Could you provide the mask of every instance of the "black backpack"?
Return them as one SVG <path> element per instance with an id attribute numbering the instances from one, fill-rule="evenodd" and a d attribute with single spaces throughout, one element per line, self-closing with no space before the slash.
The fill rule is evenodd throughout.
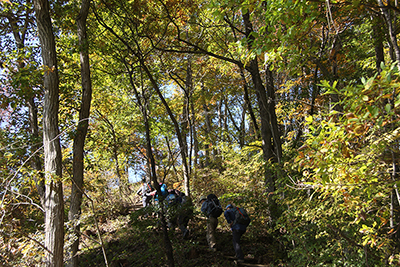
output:
<path id="1" fill-rule="evenodd" d="M 217 218 L 222 214 L 223 210 L 218 199 L 215 194 L 210 194 L 207 196 L 207 200 L 209 203 L 208 215 L 213 217 L 216 218 Z"/>
<path id="2" fill-rule="evenodd" d="M 243 208 L 234 207 L 235 211 L 235 219 L 233 223 L 233 225 L 238 224 L 236 223 L 247 226 L 249 225 L 251 220 L 248 214 L 247 215 L 247 211 Z"/>

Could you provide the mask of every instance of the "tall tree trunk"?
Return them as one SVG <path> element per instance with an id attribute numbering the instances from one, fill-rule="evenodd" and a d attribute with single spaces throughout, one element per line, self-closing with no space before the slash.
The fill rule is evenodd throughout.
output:
<path id="1" fill-rule="evenodd" d="M 134 91 L 137 101 L 137 103 L 142 114 L 145 126 L 146 144 L 146 153 L 147 159 L 150 164 L 150 178 L 157 192 L 160 197 L 160 202 L 163 200 L 161 191 L 157 176 L 156 167 L 154 156 L 152 152 L 150 125 L 148 118 L 147 111 L 147 107 L 148 105 L 146 97 L 141 97 L 134 83 L 132 75 L 132 71 L 126 61 L 124 63 L 129 74 L 130 83 Z M 174 263 L 173 250 L 171 242 L 169 238 L 166 220 L 165 215 L 165 209 L 164 205 L 159 205 L 161 206 L 160 219 L 162 227 L 164 244 L 169 267 L 174 267 Z"/>
<path id="2" fill-rule="evenodd" d="M 384 54 L 384 48 L 383 43 L 384 37 L 383 30 L 381 26 L 382 22 L 379 16 L 378 16 L 374 14 L 372 16 L 372 37 L 374 44 L 376 63 L 376 67 L 378 74 L 382 71 L 381 67 L 381 63 L 385 63 Z"/>
<path id="3" fill-rule="evenodd" d="M 49 4 L 48 0 L 34 0 L 34 5 L 39 36 L 42 52 L 43 63 L 45 68 L 44 75 L 44 85 L 45 93 L 43 109 L 44 109 L 43 122 L 43 140 L 45 160 L 44 159 L 45 181 L 45 245 L 48 250 L 46 253 L 46 266 L 57 267 L 63 266 L 64 225 L 64 209 L 62 185 L 62 168 L 61 164 L 62 162 L 58 123 L 59 97 L 59 82 L 55 42 L 50 15 Z"/>
<path id="4" fill-rule="evenodd" d="M 262 143 L 264 160 L 272 162 L 281 162 L 282 152 L 280 136 L 278 126 L 277 117 L 275 111 L 275 92 L 272 73 L 269 69 L 269 65 L 266 66 L 266 89 L 263 85 L 258 65 L 257 56 L 251 60 L 248 68 L 247 69 L 250 73 L 257 93 L 258 103 L 261 120 L 261 133 L 263 144 Z M 249 12 L 247 10 L 242 16 L 245 28 L 245 32 L 247 40 L 248 49 L 251 50 L 253 46 L 254 38 L 252 34 L 253 30 Z M 266 188 L 268 192 L 274 192 L 276 188 L 276 175 L 267 169 L 265 175 Z M 272 223 L 279 216 L 276 202 L 273 198 L 269 198 L 269 210 Z"/>
<path id="5" fill-rule="evenodd" d="M 267 94 L 260 75 L 258 63 L 257 58 L 251 60 L 247 69 L 251 75 L 255 90 L 257 91 L 257 96 L 259 111 L 261 119 L 261 135 L 263 142 L 262 146 L 263 150 L 263 156 L 265 161 L 270 161 L 268 160 L 276 161 L 274 158 L 274 151 L 273 147 L 271 125 L 271 120 L 269 102 L 267 96 Z M 248 40 L 248 47 L 251 51 L 254 39 L 251 34 L 253 31 L 252 25 L 250 21 L 250 14 L 247 12 L 242 14 L 243 19 L 245 27 L 246 37 Z M 275 183 L 273 175 L 266 173 L 267 190 L 272 193 L 275 189 Z"/>
<path id="6" fill-rule="evenodd" d="M 185 96 L 183 116 L 182 131 L 182 135 L 183 143 L 185 147 L 186 155 L 188 155 L 188 171 L 187 175 L 184 175 L 184 190 L 188 196 L 190 192 L 190 183 L 189 178 L 191 171 L 192 159 L 191 154 L 192 156 L 192 142 L 190 142 L 190 148 L 188 149 L 187 139 L 187 135 L 190 129 L 190 123 L 191 125 L 190 118 L 190 99 L 193 85 L 192 84 L 192 74 L 191 61 L 191 57 L 189 54 L 187 61 L 188 62 L 187 67 L 187 72 L 185 84 Z"/>
<path id="7" fill-rule="evenodd" d="M 273 72 L 269 69 L 270 65 L 266 65 L 265 69 L 266 77 L 266 82 L 268 102 L 269 104 L 268 106 L 269 110 L 268 114 L 270 118 L 272 136 L 273 136 L 274 149 L 275 153 L 276 160 L 280 163 L 282 159 L 282 149 L 281 134 L 279 130 L 278 120 L 277 118 L 275 101 L 276 103 L 275 88 L 273 78 Z"/>
<path id="8" fill-rule="evenodd" d="M 72 222 L 73 228 L 73 234 L 74 240 L 68 250 L 69 256 L 70 258 L 67 263 L 67 266 L 72 267 L 76 267 L 79 265 L 77 254 L 79 248 L 80 226 L 81 204 L 82 200 L 84 176 L 84 146 L 88 128 L 92 93 L 92 87 L 90 75 L 89 48 L 88 43 L 86 23 L 90 5 L 90 0 L 82 0 L 80 13 L 77 19 L 77 29 L 79 41 L 80 53 L 81 75 L 82 94 L 81 105 L 79 113 L 79 119 L 73 145 L 73 181 L 71 191 L 71 196 L 70 207 L 68 215 L 68 220 Z"/>
<path id="9" fill-rule="evenodd" d="M 377 0 L 377 2 L 380 7 L 380 9 L 385 19 L 387 27 L 389 37 L 390 45 L 393 50 L 398 69 L 400 69 L 400 49 L 397 41 L 395 25 L 393 25 L 392 17 L 389 8 L 385 5 L 384 5 L 382 0 Z"/>

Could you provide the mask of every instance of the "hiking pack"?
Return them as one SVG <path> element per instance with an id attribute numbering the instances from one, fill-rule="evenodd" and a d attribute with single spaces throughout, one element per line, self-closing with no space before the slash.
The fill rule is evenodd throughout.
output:
<path id="1" fill-rule="evenodd" d="M 217 218 L 222 214 L 223 210 L 218 199 L 215 194 L 209 194 L 207 197 L 207 201 L 209 202 L 209 206 L 208 215 L 213 217 L 216 218 Z"/>
<path id="2" fill-rule="evenodd" d="M 164 196 L 166 196 L 168 193 L 167 185 L 163 183 L 161 184 L 160 185 L 161 194 Z"/>
<path id="3" fill-rule="evenodd" d="M 244 208 L 235 207 L 235 221 L 234 219 L 233 225 L 238 224 L 236 223 L 247 226 L 249 225 L 251 220 L 247 212 Z"/>
<path id="4" fill-rule="evenodd" d="M 154 190 L 151 184 L 147 182 L 146 185 L 146 193 L 149 193 L 153 191 Z"/>
<path id="5" fill-rule="evenodd" d="M 165 199 L 167 206 L 167 207 L 171 205 L 174 205 L 178 203 L 178 200 L 176 195 L 172 193 L 170 193 Z"/>

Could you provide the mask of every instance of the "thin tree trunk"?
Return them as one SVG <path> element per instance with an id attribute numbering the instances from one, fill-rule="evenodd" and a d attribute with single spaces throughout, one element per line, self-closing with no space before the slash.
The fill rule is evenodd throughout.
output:
<path id="1" fill-rule="evenodd" d="M 187 68 L 187 72 L 185 84 L 185 96 L 183 118 L 184 122 L 182 125 L 182 135 L 183 143 L 185 147 L 185 151 L 189 162 L 188 164 L 188 168 L 187 175 L 184 175 L 184 190 L 189 197 L 190 191 L 190 187 L 189 174 L 191 173 L 190 166 L 192 165 L 191 162 L 192 157 L 191 156 L 192 151 L 191 146 L 188 152 L 187 135 L 189 131 L 190 119 L 189 113 L 190 115 L 190 98 L 192 90 L 193 85 L 192 84 L 192 75 L 191 60 L 191 56 L 188 56 L 187 63 L 188 61 Z M 192 144 L 191 141 L 190 144 Z"/>
<path id="2" fill-rule="evenodd" d="M 253 125 L 257 138 L 260 139 L 261 137 L 259 132 L 259 128 L 257 122 L 250 100 L 248 87 L 245 75 L 242 67 L 239 66 L 240 70 L 241 77 L 243 82 L 244 96 L 245 103 L 247 107 L 247 109 L 250 115 L 251 121 Z"/>
<path id="3" fill-rule="evenodd" d="M 34 0 L 34 6 L 42 53 L 43 64 L 45 68 L 44 75 L 44 85 L 45 93 L 43 109 L 44 109 L 43 122 L 43 140 L 45 160 L 44 162 L 45 178 L 45 246 L 50 252 L 46 252 L 46 266 L 57 267 L 63 266 L 64 225 L 64 209 L 62 183 L 61 181 L 62 177 L 61 152 L 58 123 L 59 97 L 59 82 L 55 42 L 50 15 L 50 8 L 48 0 Z"/>
<path id="4" fill-rule="evenodd" d="M 190 122 L 190 129 L 193 142 L 194 156 L 195 154 L 194 162 L 194 166 L 198 166 L 199 162 L 199 144 L 197 136 L 196 125 L 195 115 L 194 104 L 192 103 L 193 101 L 191 96 L 190 99 L 191 102 L 190 105 L 191 114 L 189 122 Z M 189 94 L 192 95 L 192 92 Z"/>
<path id="5" fill-rule="evenodd" d="M 211 161 L 210 150 L 210 143 L 212 143 L 210 134 L 211 132 L 211 118 L 210 118 L 208 106 L 205 104 L 203 104 L 203 110 L 204 114 L 206 131 L 205 136 L 206 136 L 205 153 L 205 167 L 207 167 L 209 166 Z"/>
<path id="6" fill-rule="evenodd" d="M 400 69 L 400 49 L 397 41 L 395 25 L 394 27 L 391 16 L 390 11 L 386 5 L 384 5 L 382 0 L 377 0 L 377 2 L 380 7 L 380 9 L 385 19 L 388 30 L 389 40 L 390 40 L 391 48 L 393 49 L 398 68 Z"/>
<path id="7" fill-rule="evenodd" d="M 266 91 L 264 86 L 259 72 L 259 68 L 257 58 L 255 58 L 250 61 L 248 69 L 251 75 L 255 89 L 257 92 L 258 103 L 261 120 L 261 136 L 263 140 L 263 148 L 265 162 L 270 160 L 274 158 L 271 127 L 270 116 L 269 114 L 270 110 L 267 96 Z M 252 25 L 250 21 L 250 14 L 247 12 L 242 14 L 243 19 L 245 27 L 246 35 L 248 39 L 248 46 L 250 50 L 252 47 L 252 43 L 254 39 L 251 34 L 253 31 Z M 273 177 L 269 174 L 267 178 L 267 185 L 270 192 L 274 192 L 274 181 L 270 179 Z"/>
<path id="8" fill-rule="evenodd" d="M 103 121 L 107 124 L 110 130 L 113 142 L 112 143 L 112 155 L 114 159 L 115 165 L 115 170 L 117 177 L 117 182 L 118 186 L 120 185 L 122 177 L 121 174 L 118 157 L 118 145 L 117 138 L 114 126 L 99 110 L 96 110 L 96 111 L 100 116 Z M 119 188 L 119 189 L 121 193 L 121 188 Z"/>
<path id="9" fill-rule="evenodd" d="M 30 97 L 28 101 L 29 113 L 29 117 L 32 141 L 32 152 L 36 152 L 41 148 L 41 142 L 39 134 L 38 119 L 38 113 L 37 108 L 34 97 Z M 36 153 L 32 158 L 32 165 L 33 169 L 37 171 L 37 176 L 35 180 L 36 185 L 42 206 L 44 206 L 45 200 L 45 187 L 42 163 L 42 161 L 38 153 Z"/>
<path id="10" fill-rule="evenodd" d="M 134 91 L 137 101 L 137 103 L 142 114 L 145 126 L 146 144 L 146 150 L 147 158 L 150 163 L 151 174 L 150 174 L 151 180 L 160 198 L 159 202 L 163 201 L 160 187 L 157 176 L 156 167 L 154 156 L 152 152 L 151 137 L 150 126 L 147 113 L 147 100 L 145 97 L 141 97 L 134 83 L 131 71 L 126 61 L 124 63 L 129 74 L 130 83 Z M 159 205 L 161 206 L 160 219 L 162 227 L 164 244 L 169 267 L 174 267 L 174 263 L 173 250 L 171 242 L 168 235 L 167 225 L 166 220 L 164 214 L 165 214 L 164 205 Z M 143 99 L 144 103 L 141 103 Z"/>
<path id="11" fill-rule="evenodd" d="M 280 163 L 282 159 L 282 148 L 281 135 L 279 129 L 278 121 L 276 113 L 275 102 L 276 101 L 275 90 L 272 71 L 269 69 L 269 65 L 268 64 L 265 68 L 266 78 L 267 94 L 269 106 L 268 104 L 269 111 L 268 114 L 270 118 L 269 118 L 271 125 L 271 130 L 273 138 L 275 157 L 278 163 Z"/>
<path id="12" fill-rule="evenodd" d="M 262 82 L 262 81 L 258 65 L 257 57 L 251 60 L 247 69 L 251 74 L 255 89 L 257 92 L 258 103 L 261 120 L 261 133 L 263 144 L 262 144 L 264 160 L 267 162 L 281 162 L 282 152 L 280 134 L 278 128 L 277 118 L 275 112 L 275 93 L 272 73 L 267 65 L 265 70 L 266 72 L 266 81 L 267 91 Z M 248 49 L 251 50 L 253 45 L 254 37 L 252 34 L 253 30 L 249 12 L 247 10 L 242 16 L 245 27 L 245 32 L 247 40 Z M 268 170 L 268 167 L 265 172 L 265 176 L 266 190 L 269 192 L 274 192 L 276 188 L 276 179 L 275 174 Z M 272 223 L 279 216 L 276 202 L 273 198 L 269 198 L 269 210 Z"/>
<path id="13" fill-rule="evenodd" d="M 80 111 L 79 112 L 79 119 L 73 145 L 73 181 L 71 189 L 71 196 L 70 207 L 68 215 L 68 220 L 72 222 L 73 228 L 73 234 L 74 240 L 68 249 L 69 257 L 70 257 L 66 265 L 70 267 L 76 267 L 79 265 L 77 254 L 79 248 L 80 228 L 80 221 L 83 184 L 84 180 L 84 146 L 88 128 L 92 93 L 92 87 L 90 75 L 90 67 L 86 23 L 90 5 L 90 0 L 82 0 L 80 13 L 77 19 L 77 24 L 80 52 L 81 74 L 82 95 Z"/>

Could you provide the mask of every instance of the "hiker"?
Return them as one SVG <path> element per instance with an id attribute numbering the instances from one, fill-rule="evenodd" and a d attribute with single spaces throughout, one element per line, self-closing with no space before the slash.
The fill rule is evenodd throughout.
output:
<path id="1" fill-rule="evenodd" d="M 240 243 L 241 238 L 242 236 L 246 231 L 248 225 L 250 221 L 250 219 L 247 214 L 244 210 L 233 206 L 232 204 L 228 204 L 224 213 L 227 222 L 230 226 L 232 231 L 233 243 L 234 250 L 236 254 L 237 260 L 239 262 L 244 262 L 244 255 L 241 248 Z M 248 217 L 243 219 L 244 221 L 240 220 L 240 224 L 238 217 L 241 216 Z"/>
<path id="2" fill-rule="evenodd" d="M 209 246 L 212 251 L 216 251 L 216 238 L 215 236 L 216 230 L 218 223 L 218 218 L 222 213 L 222 209 L 219 203 L 219 202 L 218 198 L 213 194 L 211 194 L 206 197 L 202 196 L 199 201 L 202 205 L 201 207 L 201 211 L 206 215 L 208 219 L 207 222 L 207 236 L 206 234 L 207 241 Z"/>
<path id="3" fill-rule="evenodd" d="M 175 229 L 178 216 L 178 199 L 175 193 L 169 193 L 166 197 L 164 201 L 165 206 L 166 210 L 166 219 L 168 224 L 168 228 L 173 230 Z"/>
<path id="4" fill-rule="evenodd" d="M 142 185 L 138 190 L 136 193 L 142 197 L 143 208 L 144 207 L 150 206 L 149 205 L 152 198 L 151 192 L 153 191 L 153 188 L 150 183 L 146 182 L 144 177 L 143 179 L 142 177 Z"/>
<path id="5" fill-rule="evenodd" d="M 162 196 L 166 197 L 168 194 L 168 192 L 167 185 L 163 183 L 159 183 L 160 188 Z M 159 205 L 159 197 L 157 191 L 158 190 L 155 190 L 150 193 L 153 197 L 154 195 L 154 204 L 157 208 Z"/>
<path id="6" fill-rule="evenodd" d="M 191 199 L 187 198 L 185 194 L 179 191 L 179 196 L 176 195 L 175 192 L 170 192 L 165 199 L 165 205 L 167 209 L 167 216 L 166 216 L 168 224 L 168 229 L 174 230 L 177 224 L 181 231 L 183 238 L 187 237 L 189 232 L 187 228 L 189 221 L 193 214 L 193 209 Z"/>
<path id="7" fill-rule="evenodd" d="M 181 200 L 179 204 L 178 211 L 178 215 L 177 220 L 178 226 L 182 233 L 182 235 L 184 239 L 188 237 L 189 235 L 189 230 L 187 229 L 189 220 L 192 218 L 193 214 L 193 206 L 191 198 L 186 196 L 184 193 L 180 192 L 180 196 L 179 196 Z"/>
<path id="8" fill-rule="evenodd" d="M 175 194 L 177 198 L 177 200 L 180 204 L 182 201 L 181 193 L 182 195 L 183 193 L 177 189 L 173 188 L 175 189 L 168 189 L 168 194 Z"/>

